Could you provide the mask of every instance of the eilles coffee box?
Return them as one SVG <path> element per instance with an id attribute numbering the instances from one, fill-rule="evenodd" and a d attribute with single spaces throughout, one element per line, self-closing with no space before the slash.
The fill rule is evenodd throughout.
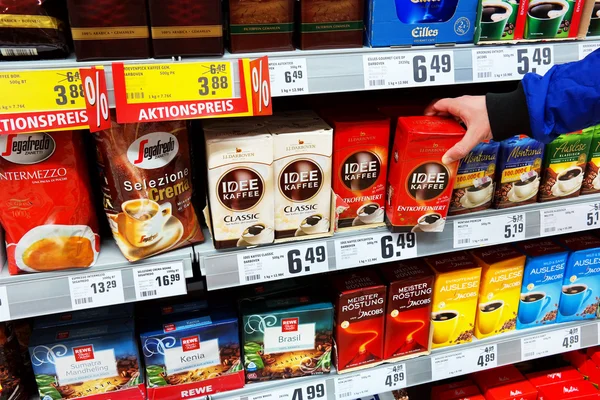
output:
<path id="1" fill-rule="evenodd" d="M 430 326 L 432 291 L 433 293 L 434 276 L 433 272 L 422 259 L 414 259 L 383 265 L 380 270 L 388 287 L 388 293 L 386 309 L 386 314 L 384 348 L 384 359 L 389 360 L 407 358 L 430 353 L 431 343 Z"/>
<path id="2" fill-rule="evenodd" d="M 388 189 L 386 207 L 387 222 L 393 232 L 405 231 L 422 232 L 439 232 L 443 231 L 449 207 L 458 166 L 458 161 L 446 166 L 441 161 L 443 154 L 464 136 L 465 130 L 456 120 L 446 118 L 420 116 L 422 117 L 399 117 L 394 142 L 389 162 Z"/>
<path id="3" fill-rule="evenodd" d="M 134 333 L 134 326 L 130 319 L 117 319 L 90 323 L 33 330 L 29 346 L 32 367 L 38 387 L 40 398 L 58 400 L 85 397 L 96 398 L 107 398 L 107 391 L 112 399 L 118 400 L 146 399 L 146 393 L 137 342 Z"/>
<path id="4" fill-rule="evenodd" d="M 335 294 L 335 338 L 337 354 L 337 372 L 346 372 L 362 368 L 383 362 L 386 287 L 374 270 L 362 270 L 332 277 L 332 284 Z"/>
<path id="5" fill-rule="evenodd" d="M 368 45 L 372 47 L 407 45 L 428 45 L 450 43 L 472 43 L 475 30 L 478 0 L 446 0 L 441 2 L 406 0 L 368 0 L 368 5 L 366 19 L 366 40 Z"/>
<path id="6" fill-rule="evenodd" d="M 155 321 L 139 334 L 143 352 L 148 380 L 148 393 L 150 398 L 172 399 L 191 398 L 241 388 L 244 383 L 243 366 L 240 357 L 240 348 L 237 316 L 233 311 L 221 310 L 210 312 L 203 311 L 186 314 L 172 313 Z"/>
<path id="7" fill-rule="evenodd" d="M 242 341 L 244 362 L 246 373 L 246 383 L 251 383 L 305 376 L 328 374 L 331 369 L 333 341 L 332 335 L 333 325 L 333 308 L 331 303 L 319 301 L 308 296 L 267 298 L 244 302 L 241 307 L 242 321 Z"/>
<path id="8" fill-rule="evenodd" d="M 523 277 L 517 319 L 517 329 L 524 329 L 535 326 L 552 324 L 556 322 L 559 302 L 561 295 L 565 268 L 569 252 L 553 240 L 543 238 L 530 241 L 516 243 L 516 247 L 527 256 Z"/>

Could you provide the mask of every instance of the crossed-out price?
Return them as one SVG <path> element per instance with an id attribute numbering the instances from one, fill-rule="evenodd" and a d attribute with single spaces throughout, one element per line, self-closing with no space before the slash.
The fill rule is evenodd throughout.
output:
<path id="1" fill-rule="evenodd" d="M 586 223 L 588 227 L 597 226 L 600 220 L 600 205 L 599 203 L 595 203 L 591 205 L 591 209 L 586 215 Z"/>
<path id="2" fill-rule="evenodd" d="M 287 260 L 289 273 L 293 275 L 305 272 L 310 272 L 310 268 L 312 264 L 325 262 L 327 257 L 326 250 L 324 245 L 320 245 L 315 247 L 308 247 L 304 253 L 298 249 L 292 249 L 287 252 Z"/>
<path id="3" fill-rule="evenodd" d="M 66 72 L 66 74 L 59 73 L 60 76 L 63 77 L 53 89 L 57 96 L 55 100 L 56 104 L 60 106 L 67 105 L 75 105 L 78 98 L 84 98 L 85 95 L 81 81 L 80 72 Z"/>
<path id="4" fill-rule="evenodd" d="M 488 346 L 483 349 L 483 351 L 479 356 L 477 360 L 477 365 L 482 368 L 487 368 L 488 364 L 492 363 L 497 360 L 496 359 L 496 355 L 495 348 L 492 346 Z"/>
<path id="5" fill-rule="evenodd" d="M 525 47 L 517 49 L 517 72 L 522 75 L 529 73 L 533 73 L 544 74 L 553 64 L 553 48 L 550 46 L 544 46 L 542 47 L 535 47 L 531 48 Z"/>
<path id="6" fill-rule="evenodd" d="M 416 245 L 416 234 L 412 232 L 407 233 L 403 233 L 399 234 L 395 242 L 392 235 L 386 235 L 381 237 L 380 241 L 381 257 L 384 259 L 389 259 L 395 257 L 402 257 L 402 251 L 406 249 L 413 249 Z"/>
<path id="7" fill-rule="evenodd" d="M 574 347 L 579 347 L 580 339 L 579 331 L 579 327 L 575 328 L 572 328 L 568 330 L 562 342 L 562 347 L 566 349 L 570 349 Z"/>
<path id="8" fill-rule="evenodd" d="M 522 234 L 524 231 L 524 218 L 523 214 L 518 214 L 512 216 L 511 220 L 505 225 L 504 230 L 504 238 L 508 239 L 515 238 L 518 234 Z"/>
<path id="9" fill-rule="evenodd" d="M 406 385 L 406 376 L 405 371 L 404 364 L 402 364 L 393 366 L 391 370 L 388 374 L 385 379 L 385 384 L 388 388 L 392 388 L 405 387 Z"/>

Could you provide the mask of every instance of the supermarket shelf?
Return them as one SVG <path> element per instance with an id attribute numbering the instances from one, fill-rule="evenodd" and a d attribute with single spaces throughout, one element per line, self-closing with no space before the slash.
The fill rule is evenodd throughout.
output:
<path id="1" fill-rule="evenodd" d="M 96 263 L 92 268 L 80 271 L 60 271 L 10 276 L 6 264 L 0 274 L 0 287 L 6 287 L 10 320 L 69 311 L 73 310 L 69 284 L 69 276 L 99 272 L 105 272 L 120 269 L 122 276 L 125 303 L 136 301 L 133 273 L 134 268 L 170 262 L 182 262 L 186 279 L 193 277 L 192 265 L 193 255 L 192 247 L 183 248 L 155 256 L 149 259 L 133 263 L 129 263 L 122 255 L 113 239 L 106 239 L 102 241 L 100 254 Z"/>
<path id="2" fill-rule="evenodd" d="M 562 208 L 567 211 L 576 209 L 582 205 L 600 201 L 600 195 L 589 195 L 571 199 L 559 200 L 547 203 L 538 203 L 501 210 L 488 210 L 457 217 L 449 217 L 443 232 L 439 233 L 417 233 L 417 253 L 403 258 L 420 257 L 479 247 L 482 245 L 465 246 L 458 249 L 454 247 L 454 233 L 455 225 L 468 220 L 501 216 L 509 216 L 525 212 L 525 233 L 521 240 L 538 238 L 542 236 L 540 219 L 541 211 Z M 257 249 L 253 249 L 222 251 L 215 251 L 212 243 L 208 242 L 195 247 L 202 274 L 206 277 L 208 290 L 239 286 L 247 283 L 241 281 L 239 260 L 245 255 L 256 254 Z M 327 250 L 327 269 L 331 271 L 361 266 L 358 260 L 350 266 L 346 260 L 342 269 L 339 265 L 340 261 L 336 259 L 336 246 L 340 246 L 340 240 L 364 238 L 387 233 L 387 228 L 381 227 L 350 233 L 336 233 L 333 237 L 325 239 L 317 239 L 269 246 L 265 246 L 258 251 L 273 249 L 281 249 L 287 251 L 295 248 L 301 243 L 326 242 Z M 520 239 L 512 237 L 501 241 L 507 243 L 518 241 Z M 379 245 L 375 243 L 370 251 L 379 252 Z M 282 261 L 281 266 L 282 270 L 287 269 L 286 263 Z M 586 216 L 572 216 L 569 218 L 577 218 Z M 210 234 L 206 233 L 205 237 L 210 238 Z M 587 228 L 570 230 L 586 230 Z M 370 265 L 378 262 L 369 262 Z"/>
<path id="3" fill-rule="evenodd" d="M 453 377 L 467 374 L 473 372 L 570 351 L 573 347 L 566 349 L 559 344 L 564 338 L 563 332 L 579 327 L 579 344 L 574 347 L 583 348 L 599 345 L 599 328 L 596 320 L 560 324 L 512 332 L 481 340 L 475 340 L 470 343 L 434 350 L 431 354 L 391 364 L 384 364 L 354 373 L 336 374 L 333 370 L 330 375 L 274 381 L 248 385 L 242 389 L 210 396 L 215 400 L 257 400 L 264 398 L 275 400 L 293 398 L 294 390 L 303 386 L 324 384 L 327 396 L 324 398 L 335 400 L 370 396 L 397 388 L 387 386 L 384 381 L 394 366 L 403 366 L 406 376 L 405 382 L 406 388 L 439 380 L 440 374 L 445 374 L 444 370 Z M 472 354 L 479 354 L 480 349 L 495 345 L 496 365 L 478 366 L 472 363 Z M 546 353 L 522 358 L 524 342 L 534 341 L 540 353 L 545 349 Z M 441 358 L 449 360 L 445 365 L 439 362 Z M 349 387 L 354 389 L 353 395 L 349 395 Z M 344 394 L 336 390 L 343 387 Z M 356 395 L 359 390 L 361 395 Z"/>

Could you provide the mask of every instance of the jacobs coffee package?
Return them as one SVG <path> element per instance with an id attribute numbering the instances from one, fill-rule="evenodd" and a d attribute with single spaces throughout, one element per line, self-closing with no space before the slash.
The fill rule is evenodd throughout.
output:
<path id="1" fill-rule="evenodd" d="M 0 222 L 5 229 L 9 272 L 15 274 L 26 272 L 43 272 L 73 268 L 86 268 L 92 266 L 97 259 L 101 247 L 89 180 L 88 167 L 85 157 L 82 131 L 64 131 L 64 132 L 0 135 L 0 183 L 4 196 L 0 203 Z"/>
<path id="2" fill-rule="evenodd" d="M 363 43 L 364 20 L 364 0 L 306 0 L 298 3 L 300 10 L 298 14 L 300 18 L 299 25 L 299 48 L 304 50 L 362 47 Z"/>
<path id="3" fill-rule="evenodd" d="M 458 215 L 470 212 L 485 210 L 490 207 L 493 197 L 495 185 L 495 180 L 496 164 L 499 147 L 499 142 L 490 141 L 480 143 L 465 157 L 460 160 L 457 173 L 449 211 L 449 215 Z"/>
<path id="4" fill-rule="evenodd" d="M 479 23 L 475 37 L 475 42 L 490 42 L 510 40 L 522 39 L 525 21 L 524 16 L 519 16 L 519 4 L 521 0 L 479 0 L 478 19 Z"/>
<path id="5" fill-rule="evenodd" d="M 600 1 L 594 1 L 592 8 L 592 12 L 590 20 L 588 29 L 587 36 L 600 36 Z"/>
<path id="6" fill-rule="evenodd" d="M 593 134 L 589 131 L 580 131 L 572 133 L 561 135 L 546 146 L 545 150 L 543 174 L 539 191 L 539 201 L 542 202 L 566 198 L 570 198 L 579 196 L 583 184 L 589 149 Z"/>
<path id="7" fill-rule="evenodd" d="M 386 211 L 387 221 L 392 231 L 435 232 L 443 231 L 449 207 L 458 166 L 458 161 L 446 166 L 441 161 L 443 154 L 463 137 L 465 130 L 456 120 L 438 117 L 424 117 L 399 117 L 390 162 Z"/>
<path id="8" fill-rule="evenodd" d="M 542 39 L 558 39 L 573 38 L 577 37 L 585 0 L 521 0 L 519 7 L 519 11 L 520 15 L 526 15 L 525 24 L 525 31 L 524 35 L 525 39 L 539 40 Z"/>
<path id="9" fill-rule="evenodd" d="M 581 195 L 600 193 L 600 149 L 600 126 L 596 126 L 584 130 L 592 133 L 592 139 L 590 145 L 586 167 L 581 191 Z"/>
<path id="10" fill-rule="evenodd" d="M 540 185 L 540 176 L 544 151 L 544 144 L 524 135 L 518 135 L 501 142 L 498 155 L 497 168 L 497 181 L 493 203 L 493 208 L 505 208 L 537 202 L 536 201 Z"/>
<path id="11" fill-rule="evenodd" d="M 117 124 L 114 117 L 110 129 L 94 133 L 97 151 L 97 162 L 101 177 L 104 208 L 115 240 L 123 254 L 130 261 L 135 261 L 204 240 L 203 235 L 192 202 L 192 172 L 190 160 L 190 150 L 185 122 L 181 121 L 151 123 Z"/>

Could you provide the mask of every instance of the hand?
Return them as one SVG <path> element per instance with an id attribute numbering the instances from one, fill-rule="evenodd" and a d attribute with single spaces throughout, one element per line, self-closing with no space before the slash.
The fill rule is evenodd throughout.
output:
<path id="1" fill-rule="evenodd" d="M 467 126 L 467 131 L 462 140 L 447 151 L 442 158 L 442 162 L 447 165 L 464 157 L 478 144 L 483 141 L 492 139 L 491 129 L 486 106 L 486 101 L 485 96 L 463 96 L 456 98 L 449 98 L 433 101 L 426 109 L 424 114 L 430 116 L 436 115 L 443 116 L 453 116 L 461 120 Z"/>

